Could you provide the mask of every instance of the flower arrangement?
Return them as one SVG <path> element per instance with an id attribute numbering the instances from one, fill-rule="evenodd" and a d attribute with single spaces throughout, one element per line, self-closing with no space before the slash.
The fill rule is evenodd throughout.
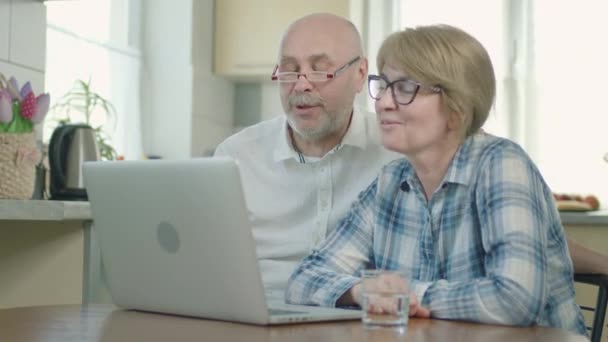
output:
<path id="1" fill-rule="evenodd" d="M 50 99 L 50 95 L 46 93 L 36 96 L 29 81 L 20 88 L 16 79 L 12 76 L 7 82 L 0 73 L 0 76 L 4 82 L 0 82 L 0 133 L 32 133 L 34 125 L 43 121 L 49 109 Z M 4 87 L 1 83 L 5 83 Z"/>
<path id="2" fill-rule="evenodd" d="M 0 199 L 28 199 L 32 197 L 35 181 L 35 168 L 40 162 L 42 155 L 37 146 L 33 130 L 35 124 L 43 121 L 49 109 L 50 97 L 48 93 L 36 96 L 32 89 L 31 83 L 27 82 L 20 89 L 16 79 L 12 77 L 7 81 L 4 75 L 0 72 L 0 195 Z"/>

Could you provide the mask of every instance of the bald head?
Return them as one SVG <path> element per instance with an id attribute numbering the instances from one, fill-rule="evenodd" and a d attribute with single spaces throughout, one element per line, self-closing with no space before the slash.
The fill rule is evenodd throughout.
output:
<path id="1" fill-rule="evenodd" d="M 361 91 L 367 75 L 367 60 L 364 56 L 360 36 L 354 25 L 346 19 L 329 13 L 316 13 L 298 19 L 287 28 L 281 39 L 277 66 L 274 73 L 296 74 L 295 82 L 280 83 L 279 90 L 282 104 L 286 114 L 288 124 L 294 133 L 293 138 L 301 143 L 307 141 L 307 146 L 313 146 L 315 151 L 312 155 L 321 156 L 339 143 L 347 130 L 353 110 L 354 97 Z M 319 75 L 325 78 L 319 81 Z M 313 72 L 316 77 L 312 80 Z"/>
<path id="2" fill-rule="evenodd" d="M 287 28 L 282 37 L 279 48 L 279 55 L 283 56 L 285 52 L 290 51 L 298 45 L 303 49 L 307 49 L 312 54 L 326 53 L 337 57 L 358 55 L 363 57 L 363 51 L 361 38 L 359 33 L 353 23 L 342 17 L 328 13 L 315 13 L 303 17 L 295 21 Z"/>

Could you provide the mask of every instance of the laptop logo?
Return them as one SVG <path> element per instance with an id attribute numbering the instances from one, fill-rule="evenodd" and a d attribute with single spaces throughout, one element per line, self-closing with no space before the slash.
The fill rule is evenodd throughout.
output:
<path id="1" fill-rule="evenodd" d="M 163 221 L 158 224 L 157 229 L 157 239 L 162 249 L 169 253 L 174 254 L 179 250 L 180 244 L 179 236 L 177 230 L 168 222 Z"/>

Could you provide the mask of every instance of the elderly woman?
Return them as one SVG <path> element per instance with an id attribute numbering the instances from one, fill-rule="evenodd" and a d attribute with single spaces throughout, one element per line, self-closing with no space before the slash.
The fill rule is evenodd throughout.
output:
<path id="1" fill-rule="evenodd" d="M 378 54 L 377 64 L 380 75 L 369 75 L 369 90 L 375 104 L 382 142 L 386 148 L 403 154 L 407 158 L 395 161 L 384 167 L 375 181 L 361 193 L 337 228 L 321 247 L 305 258 L 290 278 L 286 298 L 291 303 L 327 306 L 361 304 L 360 271 L 364 269 L 396 269 L 405 272 L 410 282 L 410 315 L 520 326 L 539 325 L 557 327 L 585 334 L 584 320 L 574 300 L 573 272 L 563 228 L 550 190 L 536 167 L 524 150 L 512 141 L 483 133 L 481 129 L 489 114 L 495 95 L 495 77 L 490 59 L 485 49 L 476 39 L 459 29 L 444 24 L 407 29 L 393 34 L 384 41 Z M 384 281 L 382 286 L 401 286 Z"/>

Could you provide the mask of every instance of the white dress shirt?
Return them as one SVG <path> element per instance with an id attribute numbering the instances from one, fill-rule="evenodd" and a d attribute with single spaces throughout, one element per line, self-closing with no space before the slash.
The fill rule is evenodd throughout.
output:
<path id="1" fill-rule="evenodd" d="M 217 147 L 215 156 L 228 156 L 238 161 L 249 215 L 257 248 L 257 254 L 265 289 L 269 295 L 282 297 L 289 277 L 301 259 L 309 254 L 336 226 L 337 222 L 345 213 L 358 194 L 368 186 L 378 174 L 382 165 L 401 156 L 385 150 L 379 142 L 378 131 L 375 114 L 355 111 L 348 130 L 341 143 L 321 158 L 304 156 L 304 163 L 293 148 L 289 138 L 285 115 L 251 126 L 228 138 Z"/>

